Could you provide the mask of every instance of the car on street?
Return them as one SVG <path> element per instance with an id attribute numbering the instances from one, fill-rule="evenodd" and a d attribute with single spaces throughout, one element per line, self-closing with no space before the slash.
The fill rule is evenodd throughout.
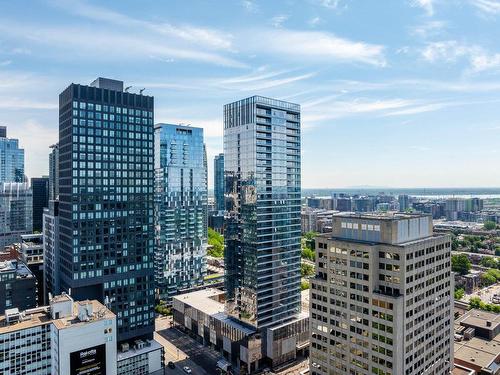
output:
<path id="1" fill-rule="evenodd" d="M 184 366 L 183 369 L 183 371 L 187 373 L 187 374 L 191 374 L 192 372 L 191 368 L 187 366 Z"/>
<path id="2" fill-rule="evenodd" d="M 169 361 L 167 365 L 170 369 L 174 369 L 176 368 L 175 364 L 171 361 Z"/>

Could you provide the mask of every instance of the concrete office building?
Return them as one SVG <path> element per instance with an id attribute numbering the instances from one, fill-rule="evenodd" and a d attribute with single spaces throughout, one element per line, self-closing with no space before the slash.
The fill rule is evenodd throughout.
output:
<path id="1" fill-rule="evenodd" d="M 95 374 L 117 375 L 116 350 L 116 316 L 98 301 L 89 301 L 75 302 L 67 295 L 53 297 L 49 306 L 40 307 L 23 311 L 15 308 L 6 311 L 4 316 L 0 317 L 0 373 L 7 375 L 34 375 Z"/>
<path id="2" fill-rule="evenodd" d="M 37 307 L 37 282 L 35 277 L 33 274 L 25 264 L 17 260 L 6 261 L 0 262 L 0 314 L 3 314 L 6 309 L 14 308 L 27 309 Z"/>
<path id="3" fill-rule="evenodd" d="M 224 211 L 225 209 L 224 190 L 225 192 L 224 177 L 224 153 L 219 153 L 221 154 L 216 155 L 214 159 L 214 187 L 215 209 L 217 211 Z"/>
<path id="4" fill-rule="evenodd" d="M 431 216 L 416 214 L 340 214 L 333 217 L 333 232 L 316 237 L 316 277 L 311 280 L 310 320 L 311 324 L 311 373 L 315 375 L 336 374 L 375 374 L 416 375 L 424 374 L 445 375 L 451 372 L 453 361 L 453 282 L 451 274 L 451 241 L 449 235 L 434 235 Z"/>
<path id="5" fill-rule="evenodd" d="M 49 193 L 49 177 L 41 177 L 37 178 L 31 178 L 31 187 L 33 198 L 33 220 L 32 218 L 33 226 L 33 232 L 41 233 L 43 228 L 43 212 L 44 208 L 48 207 Z"/>
<path id="6" fill-rule="evenodd" d="M 20 242 L 21 235 L 32 233 L 32 192 L 27 183 L 0 183 L 0 248 L 2 249 L 7 246 Z"/>
<path id="7" fill-rule="evenodd" d="M 400 212 L 404 212 L 408 210 L 410 207 L 410 198 L 409 196 L 405 194 L 402 194 L 398 196 L 399 210 Z"/>
<path id="8" fill-rule="evenodd" d="M 181 291 L 203 284 L 206 273 L 207 223 L 207 162 L 202 128 L 167 124 L 156 124 L 155 130 L 155 283 L 161 299 L 170 302 L 172 297 Z"/>
<path id="9" fill-rule="evenodd" d="M 272 366 L 295 358 L 300 331 L 294 325 L 306 318 L 301 315 L 300 289 L 301 187 L 300 132 L 300 105 L 258 96 L 254 96 L 224 106 L 224 154 L 226 193 L 225 253 L 227 308 L 230 314 L 261 332 L 266 357 Z M 287 337 L 292 332 L 286 346 L 274 345 L 280 337 Z"/>
<path id="10" fill-rule="evenodd" d="M 7 128 L 4 126 L 0 126 L 0 183 L 6 182 L 8 183 L 15 182 L 20 183 L 24 182 L 24 149 L 19 149 L 19 141 L 16 139 L 11 139 L 7 138 Z"/>
<path id="11" fill-rule="evenodd" d="M 58 199 L 59 191 L 59 144 L 57 143 L 49 147 L 53 150 L 49 153 L 49 200 L 54 200 Z"/>
<path id="12" fill-rule="evenodd" d="M 124 91 L 123 82 L 99 77 L 90 85 L 71 84 L 59 95 L 59 229 L 56 274 L 61 291 L 70 292 L 76 300 L 95 299 L 107 305 L 117 316 L 117 337 L 120 342 L 141 337 L 151 338 L 154 330 L 154 231 L 153 224 L 154 172 L 153 151 L 154 125 L 153 121 L 154 97 Z"/>

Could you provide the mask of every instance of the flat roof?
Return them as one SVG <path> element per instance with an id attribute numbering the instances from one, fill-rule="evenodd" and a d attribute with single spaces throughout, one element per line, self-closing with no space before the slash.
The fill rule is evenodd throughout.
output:
<path id="1" fill-rule="evenodd" d="M 469 311 L 461 317 L 456 320 L 456 323 L 462 323 L 470 326 L 477 327 L 491 331 L 496 329 L 500 323 L 500 314 L 492 313 L 476 309 L 474 309 Z M 491 322 L 491 326 L 487 326 L 488 322 Z"/>
<path id="2" fill-rule="evenodd" d="M 19 278 L 31 278 L 35 276 L 33 274 L 29 269 L 23 262 L 16 260 L 8 260 L 6 261 L 0 262 L 0 273 L 4 272 L 6 272 L 4 273 L 16 271 L 16 277 Z"/>
<path id="3" fill-rule="evenodd" d="M 389 212 L 368 212 L 364 213 L 350 212 L 341 212 L 332 216 L 338 218 L 350 218 L 372 220 L 388 220 L 386 221 L 412 219 L 424 217 L 431 217 L 431 214 L 415 213 L 411 213 Z"/>
<path id="4" fill-rule="evenodd" d="M 213 299 L 213 297 L 219 297 L 220 295 L 224 295 L 224 292 L 218 289 L 212 288 L 208 288 L 189 293 L 183 294 L 173 297 L 174 300 L 177 300 L 209 315 L 213 315 L 225 311 L 224 304 Z"/>
<path id="5" fill-rule="evenodd" d="M 469 340 L 464 340 L 460 342 L 454 342 L 454 358 L 469 363 L 486 368 L 500 355 L 500 341 L 495 339 L 490 341 L 475 337 L 474 337 Z"/>
<path id="6" fill-rule="evenodd" d="M 117 357 L 117 361 L 120 361 L 133 357 L 143 354 L 158 350 L 162 350 L 160 349 L 164 347 L 163 346 L 155 340 L 151 339 L 152 340 L 141 340 L 144 342 L 144 346 L 140 349 L 136 349 L 131 346 L 128 351 L 123 352 L 119 350 L 118 349 Z"/>

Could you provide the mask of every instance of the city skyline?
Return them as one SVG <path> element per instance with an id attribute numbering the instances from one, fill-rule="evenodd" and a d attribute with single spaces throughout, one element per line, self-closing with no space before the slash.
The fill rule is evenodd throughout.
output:
<path id="1" fill-rule="evenodd" d="M 241 97 L 261 95 L 299 103 L 303 114 L 303 188 L 332 188 L 365 185 L 404 187 L 500 187 L 500 175 L 493 173 L 499 153 L 500 128 L 495 115 L 498 101 L 494 96 L 500 89 L 500 45 L 490 37 L 498 28 L 500 2 L 492 0 L 404 1 L 389 5 L 360 3 L 345 0 L 287 1 L 269 3 L 248 0 L 224 3 L 220 12 L 214 13 L 215 3 L 194 2 L 190 7 L 177 3 L 169 6 L 148 2 L 140 6 L 128 1 L 121 7 L 89 1 L 38 1 L 22 8 L 11 2 L 0 5 L 2 38 L 0 42 L 0 124 L 9 127 L 9 137 L 20 139 L 20 146 L 26 150 L 26 173 L 30 178 L 47 174 L 47 151 L 57 140 L 57 94 L 71 81 L 89 83 L 96 75 L 124 79 L 136 93 L 143 88 L 158 101 L 156 122 L 187 123 L 204 128 L 207 141 L 209 188 L 213 187 L 212 159 L 222 151 L 222 105 Z M 475 170 L 474 178 L 464 178 L 463 170 Z M 136 70 L 138 62 L 146 68 Z"/>

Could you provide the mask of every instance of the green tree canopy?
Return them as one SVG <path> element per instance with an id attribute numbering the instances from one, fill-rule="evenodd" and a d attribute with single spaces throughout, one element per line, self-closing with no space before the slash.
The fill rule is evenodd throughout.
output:
<path id="1" fill-rule="evenodd" d="M 491 221 L 485 221 L 484 224 L 484 229 L 487 230 L 494 230 L 496 227 L 497 226 L 495 222 Z"/>
<path id="2" fill-rule="evenodd" d="M 457 255 L 452 255 L 452 270 L 462 275 L 464 275 L 468 273 L 471 268 L 471 263 L 467 255 L 465 254 L 455 254 Z"/>
<path id="3" fill-rule="evenodd" d="M 208 249 L 207 254 L 211 256 L 218 258 L 222 258 L 224 255 L 224 238 L 222 235 L 211 228 L 208 228 L 208 245 L 211 245 L 211 248 Z"/>

